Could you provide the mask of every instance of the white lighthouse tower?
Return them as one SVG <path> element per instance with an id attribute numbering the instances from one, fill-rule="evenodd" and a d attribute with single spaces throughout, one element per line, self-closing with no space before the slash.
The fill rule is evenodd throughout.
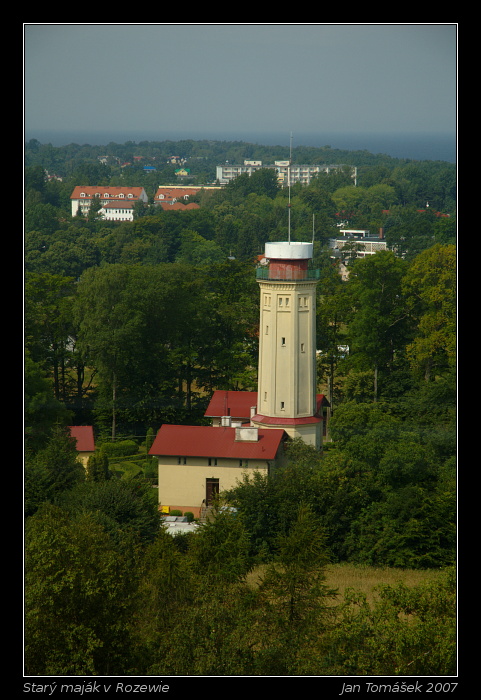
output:
<path id="1" fill-rule="evenodd" d="M 256 412 L 251 418 L 251 424 L 260 428 L 281 428 L 293 438 L 300 437 L 307 443 L 320 449 L 322 440 L 322 418 L 318 415 L 316 371 L 316 287 L 320 271 L 309 269 L 308 264 L 313 255 L 313 243 L 293 242 L 282 242 L 266 243 L 265 250 L 266 265 L 258 268 L 257 277 L 260 288 L 260 311 L 258 389 Z"/>

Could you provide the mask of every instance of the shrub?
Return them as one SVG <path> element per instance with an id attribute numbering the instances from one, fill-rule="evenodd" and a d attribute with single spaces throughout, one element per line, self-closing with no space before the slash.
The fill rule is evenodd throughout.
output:
<path id="1" fill-rule="evenodd" d="M 103 451 L 109 456 L 114 457 L 127 456 L 134 455 L 138 453 L 138 446 L 134 441 L 130 440 L 122 440 L 124 441 L 112 442 L 107 442 L 102 444 L 101 449 Z"/>

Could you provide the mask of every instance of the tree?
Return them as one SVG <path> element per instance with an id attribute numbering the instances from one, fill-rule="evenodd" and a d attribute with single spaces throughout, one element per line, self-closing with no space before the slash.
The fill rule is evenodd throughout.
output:
<path id="1" fill-rule="evenodd" d="M 25 468 L 25 513 L 27 517 L 35 512 L 41 503 L 45 501 L 52 501 L 62 493 L 70 489 L 84 479 L 84 469 L 78 458 L 75 445 L 75 441 L 70 435 L 68 428 L 55 426 L 50 435 L 47 444 L 36 452 L 28 452 Z"/>
<path id="2" fill-rule="evenodd" d="M 252 566 L 252 562 L 249 556 L 249 542 L 248 535 L 243 523 L 243 518 L 229 508 L 216 503 L 208 520 L 200 529 L 190 548 L 190 553 L 195 569 L 202 568 L 203 577 L 208 587 L 216 581 L 220 581 L 226 584 L 242 581 Z"/>
<path id="3" fill-rule="evenodd" d="M 445 245 L 437 244 L 420 253 L 413 261 L 403 281 L 404 293 L 407 298 L 408 308 L 418 322 L 416 336 L 407 348 L 407 353 L 414 370 L 428 381 L 433 379 L 438 374 L 444 374 L 454 367 L 456 354 L 456 292 L 457 282 L 456 249 L 454 245 Z"/>
<path id="4" fill-rule="evenodd" d="M 101 449 L 89 456 L 87 464 L 86 477 L 88 481 L 103 481 L 110 478 L 109 463 L 109 459 L 107 453 Z"/>
<path id="5" fill-rule="evenodd" d="M 332 616 L 327 601 L 336 594 L 325 585 L 325 568 L 328 562 L 325 538 L 312 510 L 301 504 L 297 513 L 297 518 L 287 534 L 279 535 L 277 557 L 267 567 L 260 580 L 258 610 L 260 618 L 257 629 L 259 650 L 256 656 L 256 672 L 266 675 L 305 675 L 317 673 L 319 641 L 332 622 Z"/>
<path id="6" fill-rule="evenodd" d="M 322 353 L 319 357 L 319 365 L 328 384 L 328 397 L 332 412 L 338 397 L 335 393 L 335 381 L 336 371 L 339 363 L 344 353 L 339 347 L 346 344 L 345 337 L 345 325 L 350 313 L 350 298 L 346 291 L 346 285 L 340 276 L 337 264 L 329 260 L 329 264 L 324 264 L 322 269 L 321 280 L 318 290 L 317 314 L 316 319 L 317 342 L 316 347 Z"/>
<path id="7" fill-rule="evenodd" d="M 85 272 L 78 286 L 75 311 L 79 332 L 79 343 L 85 356 L 89 358 L 98 369 L 103 389 L 109 389 L 111 393 L 111 438 L 115 440 L 118 405 L 118 391 L 124 377 L 130 373 L 128 368 L 134 357 L 139 338 L 139 333 L 144 319 L 129 297 L 128 290 L 132 268 L 121 265 L 113 265 L 102 268 L 91 268 Z"/>
<path id="8" fill-rule="evenodd" d="M 69 347 L 73 333 L 72 315 L 73 299 L 75 291 L 74 280 L 69 277 L 47 273 L 27 273 L 25 284 L 25 317 L 26 323 L 25 342 L 33 360 L 41 364 L 52 378 L 55 398 L 66 402 L 68 395 L 68 366 L 72 354 Z"/>
<path id="9" fill-rule="evenodd" d="M 46 675 L 70 676 L 81 675 L 123 675 L 132 664 L 132 644 L 130 634 L 130 626 L 137 583 L 135 552 L 124 540 L 122 547 L 116 545 L 99 523 L 94 513 L 83 513 L 72 519 L 64 510 L 52 505 L 45 505 L 27 521 L 25 537 L 25 668 L 27 675 L 39 676 Z"/>
<path id="10" fill-rule="evenodd" d="M 352 361 L 361 360 L 360 369 L 371 368 L 374 372 L 373 400 L 376 401 L 378 396 L 377 376 L 379 370 L 388 370 L 392 367 L 396 354 L 402 352 L 408 338 L 410 318 L 407 312 L 402 293 L 402 281 L 409 265 L 390 251 L 381 251 L 372 256 L 356 260 L 352 265 L 346 289 L 350 296 L 353 314 L 349 322 L 348 337 Z"/>
<path id="11" fill-rule="evenodd" d="M 95 512 L 104 528 L 115 540 L 119 540 L 124 535 L 128 535 L 143 543 L 148 543 L 153 541 L 157 535 L 160 524 L 160 519 L 156 495 L 150 485 L 139 479 L 124 480 L 112 478 L 95 481 L 91 480 L 78 484 L 68 492 L 64 492 L 57 502 L 74 517 L 79 514 L 90 512 Z"/>
<path id="12" fill-rule="evenodd" d="M 35 451 L 44 446 L 50 435 L 51 431 L 56 424 L 66 425 L 70 421 L 71 413 L 66 409 L 64 404 L 55 398 L 52 380 L 45 376 L 45 372 L 38 363 L 34 362 L 27 351 L 25 358 L 24 369 L 25 408 L 24 413 L 25 435 L 28 449 Z"/>
<path id="13" fill-rule="evenodd" d="M 279 189 L 276 170 L 268 168 L 261 168 L 250 175 L 247 173 L 243 173 L 229 182 L 224 189 L 224 193 L 226 198 L 232 201 L 238 202 L 252 193 L 260 195 L 265 195 L 273 200 Z"/>
<path id="14" fill-rule="evenodd" d="M 89 208 L 87 218 L 89 222 L 93 222 L 97 221 L 103 217 L 100 211 L 102 208 L 102 202 L 99 195 L 94 195 L 91 200 Z"/>

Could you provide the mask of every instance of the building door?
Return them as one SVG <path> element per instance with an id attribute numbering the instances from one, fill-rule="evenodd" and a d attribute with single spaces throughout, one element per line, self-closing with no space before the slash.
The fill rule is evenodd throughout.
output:
<path id="1" fill-rule="evenodd" d="M 219 479 L 213 478 L 206 478 L 206 502 L 207 506 L 211 505 L 215 495 L 219 493 Z"/>

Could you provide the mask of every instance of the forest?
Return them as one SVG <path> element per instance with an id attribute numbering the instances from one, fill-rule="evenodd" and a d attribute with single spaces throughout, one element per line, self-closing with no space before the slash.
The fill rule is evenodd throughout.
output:
<path id="1" fill-rule="evenodd" d="M 253 158 L 268 162 L 286 157 L 286 149 L 226 142 L 177 142 L 54 147 L 31 141 L 25 147 L 24 281 L 25 499 L 25 670 L 28 675 L 114 675 L 231 676 L 453 675 L 456 671 L 456 384 L 457 238 L 456 215 L 456 165 L 442 162 L 401 160 L 362 152 L 299 148 L 292 153 L 295 163 L 343 163 L 347 168 L 319 176 L 308 185 L 282 190 L 268 168 L 236 179 L 220 190 L 197 193 L 198 210 L 166 211 L 152 204 L 157 186 L 174 182 L 174 168 L 165 162 L 172 154 L 184 158 L 194 184 L 213 183 L 217 163 Z M 134 473 L 118 470 L 113 445 L 131 444 L 145 456 L 150 439 L 163 423 L 203 424 L 206 407 L 214 389 L 256 390 L 259 292 L 255 276 L 256 261 L 267 241 L 286 240 L 289 204 L 293 240 L 314 240 L 314 266 L 320 269 L 317 305 L 318 388 L 332 404 L 329 434 L 321 454 L 294 439 L 288 446 L 288 465 L 266 477 L 259 474 L 219 497 L 215 517 L 192 534 L 173 537 L 161 528 L 152 462 Z M 131 184 L 144 186 L 150 203 L 128 223 L 70 216 L 70 193 L 78 185 Z M 342 596 L 326 584 L 326 566 L 341 564 L 441 572 L 440 577 L 420 586 L 382 586 L 374 603 L 352 589 Z M 353 229 L 383 230 L 389 249 L 361 259 L 350 249 L 342 257 L 350 275 L 344 280 L 327 244 L 342 221 Z M 97 451 L 85 471 L 65 427 L 72 425 L 94 425 Z M 156 162 L 157 172 L 144 172 L 133 156 Z M 351 179 L 350 165 L 358 167 L 357 185 Z"/>

